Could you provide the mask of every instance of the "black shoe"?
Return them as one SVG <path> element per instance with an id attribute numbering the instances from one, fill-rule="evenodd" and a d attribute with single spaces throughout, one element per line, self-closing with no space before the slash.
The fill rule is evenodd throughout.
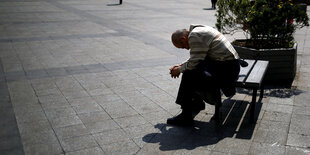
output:
<path id="1" fill-rule="evenodd" d="M 193 125 L 193 119 L 191 113 L 185 113 L 183 112 L 177 116 L 167 119 L 167 124 L 179 126 L 189 126 Z"/>

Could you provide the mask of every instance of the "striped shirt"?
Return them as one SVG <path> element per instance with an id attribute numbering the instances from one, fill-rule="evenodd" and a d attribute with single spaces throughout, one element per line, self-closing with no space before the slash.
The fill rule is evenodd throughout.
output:
<path id="1" fill-rule="evenodd" d="M 215 29 L 209 26 L 199 25 L 191 25 L 189 30 L 190 32 L 188 38 L 190 50 L 190 58 L 179 67 L 180 72 L 184 72 L 186 70 L 190 70 L 195 69 L 197 65 L 201 62 L 205 60 L 206 56 L 207 57 L 212 60 L 221 61 L 231 60 L 235 59 L 239 59 L 239 57 L 237 53 L 229 41 L 219 32 Z"/>

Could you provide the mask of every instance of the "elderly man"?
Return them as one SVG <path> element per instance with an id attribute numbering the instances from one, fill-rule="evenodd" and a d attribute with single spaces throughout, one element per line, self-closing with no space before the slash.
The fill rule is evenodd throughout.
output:
<path id="1" fill-rule="evenodd" d="M 190 50 L 190 58 L 185 62 L 170 68 L 170 73 L 172 78 L 177 78 L 182 73 L 183 73 L 176 101 L 176 103 L 180 105 L 182 110 L 181 114 L 167 120 L 167 124 L 184 126 L 185 125 L 192 125 L 194 117 L 202 110 L 206 107 L 199 92 L 208 92 L 213 95 L 206 100 L 210 104 L 222 104 L 214 102 L 222 102 L 213 98 L 221 99 L 220 88 L 225 95 L 226 96 L 231 96 L 235 94 L 235 88 L 232 83 L 237 79 L 240 69 L 239 56 L 231 44 L 222 34 L 212 27 L 203 25 L 191 25 L 189 30 L 184 29 L 178 30 L 171 35 L 172 42 L 175 47 Z"/>

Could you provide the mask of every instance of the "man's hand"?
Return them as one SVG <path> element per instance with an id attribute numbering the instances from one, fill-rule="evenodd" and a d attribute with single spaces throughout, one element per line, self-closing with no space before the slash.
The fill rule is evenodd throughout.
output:
<path id="1" fill-rule="evenodd" d="M 179 69 L 180 65 L 175 65 L 169 69 L 170 71 L 171 77 L 174 78 L 178 78 L 180 74 L 180 73 Z"/>

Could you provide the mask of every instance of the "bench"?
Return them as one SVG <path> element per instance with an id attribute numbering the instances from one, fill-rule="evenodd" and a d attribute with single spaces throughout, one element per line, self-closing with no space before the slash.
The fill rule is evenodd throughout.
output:
<path id="1" fill-rule="evenodd" d="M 266 73 L 269 62 L 268 61 L 258 60 L 244 60 L 248 63 L 248 67 L 241 67 L 241 68 L 238 79 L 235 83 L 235 86 L 241 88 L 253 89 L 252 98 L 252 100 L 250 106 L 250 123 L 253 123 L 254 121 L 255 103 L 256 105 L 257 90 L 260 89 L 260 98 L 263 98 L 264 88 L 263 84 L 262 83 L 265 73 Z M 220 114 L 219 110 L 221 106 L 221 101 L 215 105 L 215 111 L 214 118 L 215 120 L 219 120 L 220 116 Z"/>

